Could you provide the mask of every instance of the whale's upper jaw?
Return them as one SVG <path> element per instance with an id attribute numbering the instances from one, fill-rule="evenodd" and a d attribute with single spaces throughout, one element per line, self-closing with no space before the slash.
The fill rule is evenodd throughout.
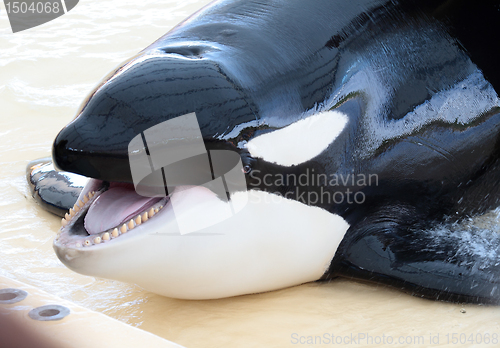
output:
<path id="1" fill-rule="evenodd" d="M 205 142 L 217 142 L 243 123 L 255 125 L 257 110 L 252 104 L 251 100 L 221 69 L 213 60 L 201 57 L 189 58 L 180 55 L 155 50 L 136 57 L 121 67 L 102 82 L 83 105 L 76 118 L 63 129 L 55 139 L 52 152 L 55 165 L 58 169 L 105 181 L 132 182 L 128 158 L 128 145 L 136 135 L 155 125 L 173 118 L 195 112 Z M 237 143 L 246 140 L 238 135 L 233 139 L 225 139 L 223 143 L 236 149 Z"/>

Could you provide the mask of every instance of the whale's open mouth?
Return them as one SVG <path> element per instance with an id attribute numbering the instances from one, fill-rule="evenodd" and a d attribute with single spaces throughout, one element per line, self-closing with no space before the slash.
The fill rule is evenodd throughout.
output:
<path id="1" fill-rule="evenodd" d="M 136 230 L 132 233 L 139 233 L 150 220 L 158 216 L 163 208 L 168 205 L 170 197 L 145 197 L 138 195 L 135 191 L 133 184 L 109 182 L 91 179 L 82 191 L 76 204 L 69 211 L 62 220 L 62 227 L 56 239 L 57 244 L 64 247 L 75 248 L 91 247 L 110 242 L 119 237 Z"/>

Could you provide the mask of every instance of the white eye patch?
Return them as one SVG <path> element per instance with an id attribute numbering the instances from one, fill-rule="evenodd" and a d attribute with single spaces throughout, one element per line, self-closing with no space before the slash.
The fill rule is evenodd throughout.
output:
<path id="1" fill-rule="evenodd" d="M 247 148 L 253 158 L 261 158 L 266 161 L 275 163 L 279 165 L 288 166 L 296 165 L 308 161 L 317 156 L 327 148 L 340 134 L 348 123 L 348 116 L 338 111 L 333 110 L 319 113 L 298 121 L 290 125 L 275 131 L 261 135 L 248 141 Z"/>

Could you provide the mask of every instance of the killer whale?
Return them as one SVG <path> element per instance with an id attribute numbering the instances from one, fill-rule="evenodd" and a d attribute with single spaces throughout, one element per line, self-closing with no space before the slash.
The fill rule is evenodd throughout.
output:
<path id="1" fill-rule="evenodd" d="M 475 5 L 470 2 L 356 1 L 348 4 L 329 1 L 266 3 L 231 1 L 212 4 L 183 23 L 104 79 L 77 113 L 77 117 L 56 137 L 53 150 L 54 162 L 59 169 L 95 179 L 81 194 L 81 202 L 53 246 L 62 262 L 78 272 L 134 282 L 156 292 L 180 298 L 214 298 L 269 290 L 313 280 L 327 280 L 340 276 L 389 284 L 423 297 L 456 301 L 498 303 L 498 245 L 496 235 L 472 235 L 477 248 L 467 247 L 467 232 L 438 230 L 442 223 L 455 223 L 498 206 L 498 180 L 499 74 L 494 63 L 499 51 L 485 40 L 499 33 L 480 23 L 499 23 L 494 1 Z M 132 182 L 126 147 L 132 138 L 157 123 L 195 111 L 207 149 L 224 149 L 239 152 L 247 172 L 248 188 L 263 198 L 285 196 L 279 203 L 263 207 L 256 204 L 237 220 L 228 222 L 225 229 L 242 231 L 243 238 L 204 246 L 169 240 L 180 252 L 165 260 L 156 255 L 168 250 L 142 234 L 175 227 L 159 221 L 160 215 L 128 234 L 87 246 L 67 246 L 64 237 L 71 233 L 85 239 L 81 229 L 86 211 L 104 186 Z M 343 178 L 376 175 L 376 184 L 346 180 L 329 185 L 333 172 Z M 146 261 L 120 259 L 119 266 L 108 265 L 120 254 L 136 255 L 139 248 L 147 250 Z M 348 197 L 349 192 L 362 194 L 363 200 L 355 204 L 334 197 Z M 320 185 L 293 179 L 302 175 L 324 178 Z M 233 248 L 247 242 L 247 249 L 223 250 L 217 245 Z M 213 257 L 213 253 L 223 255 L 225 262 Z M 261 237 L 259 229 L 272 233 Z M 207 201 L 216 204 L 215 198 L 207 196 Z M 237 276 L 244 270 L 245 282 Z M 226 263 L 235 262 L 230 270 Z"/>

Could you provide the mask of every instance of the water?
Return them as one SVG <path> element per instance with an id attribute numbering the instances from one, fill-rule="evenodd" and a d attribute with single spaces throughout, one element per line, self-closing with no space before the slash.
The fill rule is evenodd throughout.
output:
<path id="1" fill-rule="evenodd" d="M 134 285 L 79 275 L 65 268 L 57 259 L 52 249 L 52 242 L 61 220 L 40 209 L 31 198 L 24 177 L 26 163 L 33 159 L 50 155 L 52 142 L 59 130 L 72 119 L 81 101 L 97 82 L 117 65 L 144 48 L 190 14 L 205 5 L 208 1 L 180 1 L 82 0 L 76 8 L 61 18 L 33 29 L 12 34 L 3 5 L 0 6 L 0 268 L 0 275 L 31 284 L 51 293 L 189 347 L 276 347 L 295 346 L 295 338 L 326 334 L 346 335 L 365 333 L 374 337 L 385 335 L 396 338 L 423 335 L 427 347 L 431 336 L 440 333 L 439 345 L 447 345 L 445 334 L 500 333 L 499 308 L 482 306 L 465 306 L 422 300 L 382 286 L 365 285 L 344 280 L 336 280 L 328 284 L 308 284 L 280 291 L 213 301 L 185 301 L 169 299 L 149 293 Z"/>

